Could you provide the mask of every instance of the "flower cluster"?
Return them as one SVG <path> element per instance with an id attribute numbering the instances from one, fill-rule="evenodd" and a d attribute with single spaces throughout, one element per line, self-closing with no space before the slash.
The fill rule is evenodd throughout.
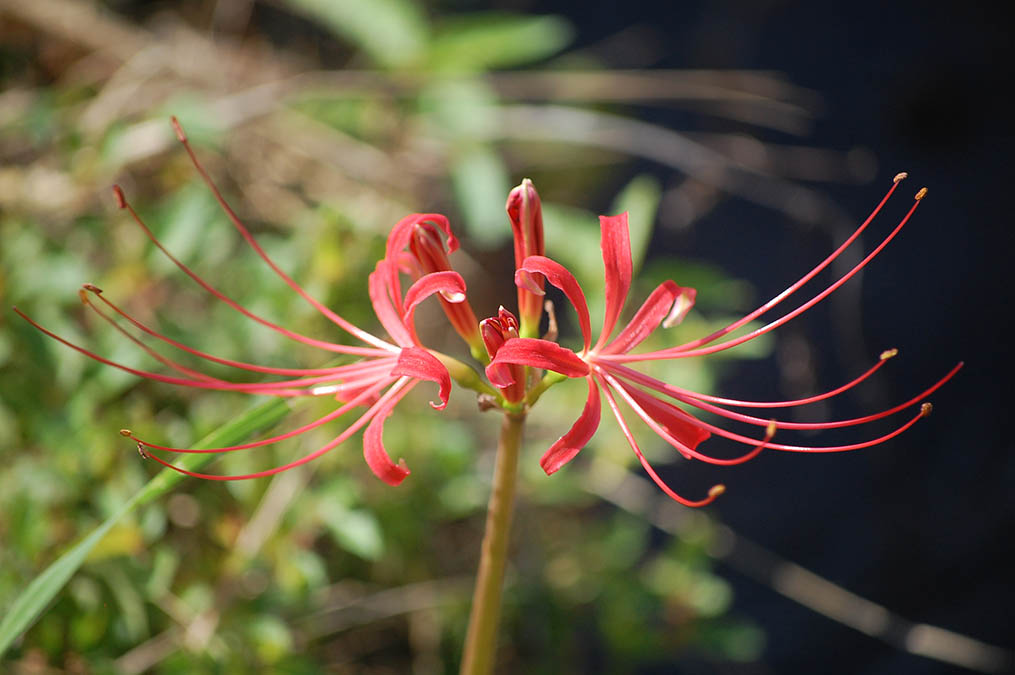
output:
<path id="1" fill-rule="evenodd" d="M 899 435 L 931 410 L 928 402 L 889 433 L 846 445 L 804 446 L 774 442 L 777 430 L 820 430 L 861 425 L 887 417 L 919 404 L 961 369 L 961 362 L 921 394 L 891 408 L 859 418 L 816 423 L 761 418 L 735 409 L 784 409 L 831 398 L 858 385 L 879 370 L 896 350 L 887 351 L 864 373 L 836 389 L 807 398 L 772 402 L 745 401 L 707 395 L 664 382 L 630 367 L 637 362 L 701 357 L 737 346 L 773 330 L 814 306 L 863 269 L 907 224 L 927 190 L 920 190 L 900 223 L 855 267 L 792 311 L 738 337 L 726 337 L 775 308 L 817 276 L 858 239 L 893 194 L 906 174 L 899 174 L 881 202 L 849 238 L 817 266 L 771 300 L 721 330 L 684 344 L 641 353 L 634 351 L 653 331 L 680 323 L 695 304 L 696 291 L 667 280 L 658 286 L 614 337 L 623 314 L 633 275 L 627 214 L 600 218 L 601 244 L 605 276 L 605 313 L 602 327 L 594 343 L 588 306 L 579 282 L 564 266 L 546 256 L 539 196 L 528 179 L 512 191 L 505 206 L 514 236 L 518 316 L 502 307 L 496 316 L 479 321 L 466 299 L 466 284 L 448 260 L 459 245 L 446 218 L 438 214 L 412 214 L 393 226 L 384 255 L 369 278 L 369 297 L 386 339 L 355 326 L 311 296 L 269 257 L 225 200 L 201 164 L 175 118 L 172 125 L 194 165 L 238 233 L 288 287 L 360 344 L 349 345 L 321 340 L 286 329 L 250 311 L 206 281 L 165 249 L 116 186 L 115 197 L 147 237 L 183 272 L 218 300 L 288 339 L 340 355 L 358 357 L 352 364 L 310 369 L 268 367 L 214 356 L 161 334 L 108 299 L 98 287 L 86 283 L 80 292 L 83 303 L 175 374 L 140 370 L 112 361 L 48 331 L 16 308 L 20 315 L 49 336 L 98 361 L 145 378 L 179 386 L 282 397 L 331 396 L 340 404 L 324 417 L 282 434 L 234 446 L 197 450 L 160 445 L 122 429 L 143 455 L 187 475 L 219 481 L 264 477 L 304 464 L 331 450 L 365 427 L 362 449 L 368 466 L 382 481 L 396 486 L 410 473 L 404 462 L 393 463 L 382 442 L 383 424 L 399 401 L 421 380 L 437 383 L 439 402 L 430 404 L 439 411 L 447 404 L 453 380 L 480 393 L 485 407 L 499 407 L 509 414 L 522 415 L 548 387 L 569 378 L 584 378 L 589 394 L 577 421 L 543 455 L 540 466 L 550 475 L 572 460 L 594 435 L 600 422 L 603 397 L 647 475 L 670 497 L 692 507 L 712 502 L 725 488 L 716 484 L 703 499 L 689 500 L 672 491 L 646 460 L 622 412 L 620 401 L 684 457 L 718 465 L 746 463 L 765 449 L 799 452 L 838 452 L 874 446 Z M 335 420 L 356 408 L 366 409 L 329 443 L 291 462 L 255 473 L 231 476 L 191 472 L 165 459 L 160 453 L 225 453 L 268 445 L 297 436 Z M 413 316 L 419 304 L 432 296 L 438 299 L 451 325 L 485 369 L 488 385 L 472 367 L 421 344 Z M 546 284 L 557 287 L 575 308 L 582 344 L 576 351 L 558 344 L 555 330 L 539 339 Z M 152 348 L 122 324 L 199 360 L 276 378 L 256 383 L 231 382 L 183 365 Z M 749 450 L 734 459 L 718 459 L 698 449 L 713 434 L 746 446 Z M 763 429 L 758 439 L 737 434 L 694 416 L 694 409 Z"/>

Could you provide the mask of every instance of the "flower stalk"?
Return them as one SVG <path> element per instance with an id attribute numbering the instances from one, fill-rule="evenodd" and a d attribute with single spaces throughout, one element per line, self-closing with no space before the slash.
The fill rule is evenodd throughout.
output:
<path id="1" fill-rule="evenodd" d="M 503 581 L 507 558 L 509 536 L 516 492 L 518 459 L 525 414 L 506 413 L 502 421 L 481 554 L 460 673 L 464 675 L 487 675 L 492 672 L 497 641 L 497 630 L 500 618 Z"/>

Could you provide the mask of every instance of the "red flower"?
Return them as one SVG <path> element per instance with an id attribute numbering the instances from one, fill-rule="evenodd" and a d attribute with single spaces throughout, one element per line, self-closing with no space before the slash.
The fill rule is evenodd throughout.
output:
<path id="1" fill-rule="evenodd" d="M 919 191 L 911 208 L 889 235 L 854 268 L 805 303 L 781 317 L 740 337 L 715 342 L 780 304 L 829 265 L 866 229 L 906 175 L 899 174 L 890 190 L 869 217 L 837 250 L 786 290 L 737 321 L 712 334 L 688 343 L 656 351 L 634 354 L 630 352 L 661 324 L 666 328 L 681 321 L 694 303 L 696 290 L 668 281 L 657 287 L 617 336 L 610 340 L 625 303 L 633 277 L 627 216 L 600 217 L 602 250 L 605 272 L 605 317 L 599 339 L 592 345 L 589 313 L 584 295 L 573 275 L 557 262 L 542 256 L 528 256 L 516 271 L 516 285 L 539 294 L 544 280 L 561 290 L 576 309 L 583 342 L 582 349 L 576 352 L 544 339 L 514 338 L 500 346 L 486 373 L 495 387 L 513 386 L 518 366 L 540 367 L 570 378 L 585 378 L 589 392 L 583 411 L 573 426 L 542 457 L 541 466 L 550 475 L 570 461 L 593 436 L 600 422 L 601 393 L 642 465 L 656 484 L 669 496 L 687 506 L 700 506 L 712 502 L 725 488 L 716 484 L 704 499 L 693 501 L 681 497 L 662 481 L 643 455 L 618 405 L 618 395 L 652 430 L 686 457 L 722 466 L 746 462 L 767 448 L 795 452 L 834 452 L 852 450 L 880 444 L 900 434 L 929 412 L 930 403 L 921 405 L 918 413 L 890 433 L 857 443 L 821 447 L 779 444 L 771 440 L 777 429 L 819 430 L 853 426 L 881 419 L 916 404 L 951 378 L 962 367 L 962 362 L 926 391 L 897 406 L 861 418 L 819 423 L 803 423 L 759 418 L 729 408 L 786 408 L 826 399 L 852 388 L 876 372 L 896 350 L 885 352 L 869 370 L 845 385 L 819 395 L 797 400 L 770 402 L 743 401 L 706 395 L 660 381 L 627 366 L 633 362 L 702 356 L 734 347 L 775 329 L 815 305 L 860 271 L 894 238 L 910 218 L 927 190 Z M 676 403 L 765 429 L 762 439 L 745 437 L 696 418 Z M 702 453 L 697 447 L 713 433 L 752 448 L 745 455 L 732 459 L 718 459 Z"/>
<path id="2" fill-rule="evenodd" d="M 120 432 L 136 441 L 140 453 L 186 475 L 215 480 L 235 480 L 269 476 L 309 462 L 339 445 L 364 426 L 364 456 L 370 468 L 384 482 L 397 486 L 409 472 L 402 461 L 393 464 L 382 443 L 383 424 L 396 404 L 422 379 L 438 383 L 440 403 L 430 403 L 436 410 L 445 408 L 452 384 L 447 367 L 419 343 L 412 316 L 419 302 L 437 293 L 448 308 L 465 301 L 465 285 L 460 275 L 448 269 L 418 274 L 403 296 L 399 277 L 403 251 L 412 233 L 421 230 L 433 235 L 443 230 L 453 251 L 455 244 L 446 217 L 436 214 L 412 214 L 395 226 L 388 241 L 388 254 L 369 277 L 369 290 L 375 313 L 391 338 L 387 341 L 360 329 L 317 301 L 272 261 L 223 198 L 193 152 L 182 129 L 173 118 L 174 127 L 194 165 L 241 236 L 286 284 L 319 312 L 364 344 L 352 346 L 319 340 L 289 330 L 260 317 L 217 290 L 164 248 L 126 200 L 119 186 L 113 188 L 119 207 L 126 209 L 151 241 L 178 267 L 213 296 L 249 318 L 290 339 L 337 354 L 360 356 L 360 360 L 349 365 L 312 369 L 267 367 L 213 356 L 158 333 L 107 299 L 99 288 L 87 283 L 79 293 L 84 303 L 156 359 L 179 374 L 167 375 L 131 368 L 98 355 L 47 330 L 15 308 L 20 315 L 49 336 L 95 360 L 145 378 L 192 388 L 221 390 L 282 397 L 334 396 L 342 405 L 321 418 L 287 433 L 240 445 L 202 450 L 169 447 L 137 438 L 128 429 Z M 360 405 L 367 405 L 366 411 L 325 446 L 289 463 L 256 473 L 232 476 L 197 473 L 175 466 L 152 451 L 203 453 L 232 452 L 271 444 L 299 435 L 338 418 Z M 144 333 L 203 360 L 250 372 L 281 376 L 286 379 L 254 383 L 231 382 L 188 368 L 153 350 L 119 324 L 94 299 Z"/>

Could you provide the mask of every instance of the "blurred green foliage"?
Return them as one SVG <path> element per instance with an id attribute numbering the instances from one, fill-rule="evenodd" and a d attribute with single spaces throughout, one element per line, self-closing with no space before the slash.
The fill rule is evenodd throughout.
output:
<path id="1" fill-rule="evenodd" d="M 474 13 L 467 16 L 429 16 L 408 0 L 326 2 L 290 0 L 284 4 L 339 36 L 353 66 L 373 69 L 364 88 L 303 89 L 290 98 L 259 94 L 258 67 L 284 81 L 298 79 L 291 61 L 308 55 L 268 43 L 256 22 L 245 29 L 250 44 L 215 42 L 178 18 L 154 38 L 143 25 L 100 16 L 102 26 L 136 32 L 147 48 L 124 61 L 93 39 L 51 35 L 24 17 L 4 30 L 11 39 L 0 54 L 5 93 L 0 96 L 0 296 L 57 332 L 101 355 L 136 367 L 157 368 L 143 352 L 82 308 L 76 290 L 88 281 L 169 336 L 214 354 L 268 365 L 322 366 L 322 356 L 246 320 L 190 283 L 113 204 L 107 185 L 120 180 L 141 215 L 173 253 L 238 302 L 284 326 L 331 340 L 344 339 L 243 246 L 173 140 L 166 116 L 179 115 L 215 178 L 272 256 L 315 295 L 357 324 L 376 330 L 365 281 L 383 250 L 385 230 L 408 211 L 445 210 L 466 236 L 459 264 L 478 309 L 487 315 L 512 294 L 509 231 L 502 209 L 508 188 L 525 174 L 535 177 L 545 200 L 548 253 L 570 266 L 584 283 L 593 313 L 602 311 L 602 275 L 595 209 L 630 210 L 636 262 L 648 261 L 632 297 L 640 300 L 663 276 L 700 289 L 699 312 L 646 348 L 709 331 L 750 300 L 750 290 L 709 266 L 652 255 L 649 247 L 663 188 L 652 175 L 635 176 L 610 153 L 578 149 L 575 161 L 560 163 L 552 144 L 499 145 L 486 132 L 503 100 L 480 76 L 489 69 L 541 64 L 567 46 L 571 28 L 560 18 Z M 270 668 L 287 672 L 454 672 L 462 640 L 492 466 L 494 422 L 461 389 L 442 415 L 424 405 L 433 392 L 422 390 L 400 407 L 385 436 L 393 455 L 404 455 L 414 474 L 397 490 L 378 482 L 364 465 L 357 437 L 309 466 L 264 480 L 226 484 L 189 480 L 117 521 L 49 608 L 6 656 L 17 670 L 53 665 L 75 672 L 231 672 Z M 705 554 L 715 527 L 701 514 L 679 542 L 654 538 L 648 523 L 604 505 L 585 484 L 597 461 L 628 467 L 634 458 L 610 419 L 575 464 L 548 480 L 536 460 L 580 411 L 585 386 L 573 383 L 552 388 L 534 412 L 528 429 L 500 659 L 505 672 L 629 672 L 692 652 L 718 659 L 751 660 L 763 641 L 758 629 L 730 614 L 731 593 Z M 174 389 L 108 368 L 53 342 L 6 310 L 0 316 L 0 608 L 6 608 L 47 565 L 116 511 L 156 473 L 116 431 L 127 425 L 141 436 L 184 447 L 247 411 L 252 402 L 239 395 Z M 223 457 L 212 470 L 227 473 L 264 469 L 329 441 L 327 427 L 282 445 Z M 698 390 L 711 390 L 725 360 L 654 364 L 660 374 Z M 465 354 L 440 327 L 438 314 L 421 312 L 420 325 L 439 349 Z M 221 48 L 218 74 L 180 62 L 188 48 L 199 56 Z M 656 462 L 674 461 L 672 450 L 648 434 L 644 450 Z M 285 425 L 329 411 L 330 401 L 300 405 Z M 732 358 L 764 356 L 768 345 L 758 340 Z"/>

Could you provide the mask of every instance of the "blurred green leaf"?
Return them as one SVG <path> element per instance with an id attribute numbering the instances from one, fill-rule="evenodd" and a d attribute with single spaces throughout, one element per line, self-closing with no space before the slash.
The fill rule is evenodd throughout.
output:
<path id="1" fill-rule="evenodd" d="M 367 560 L 377 560 L 384 554 L 384 544 L 381 529 L 375 515 L 371 511 L 347 509 L 338 500 L 322 499 L 319 504 L 319 516 L 340 547 Z"/>
<path id="2" fill-rule="evenodd" d="M 409 0 L 284 0 L 288 5 L 344 39 L 348 40 L 365 52 L 380 66 L 395 68 L 410 65 L 417 62 L 422 54 L 427 40 L 427 24 L 419 5 Z"/>
<path id="3" fill-rule="evenodd" d="M 505 197 L 510 189 L 508 173 L 499 155 L 490 148 L 483 146 L 475 146 L 462 153 L 450 168 L 456 197 L 464 216 L 464 226 L 470 237 L 484 248 L 493 248 L 511 236 L 504 209 Z"/>
<path id="4" fill-rule="evenodd" d="M 544 59 L 560 51 L 569 44 L 574 32 L 566 19 L 554 16 L 520 16 L 490 13 L 472 16 L 456 17 L 443 21 L 428 51 L 428 64 L 431 69 L 439 71 L 478 72 L 491 69 L 517 66 Z"/>
<path id="5" fill-rule="evenodd" d="M 122 518 L 133 511 L 138 505 L 146 503 L 165 493 L 185 477 L 172 469 L 163 469 L 92 532 L 59 558 L 31 582 L 7 610 L 0 624 L 0 657 L 21 633 L 26 630 L 84 562 L 92 550 Z M 257 430 L 277 422 L 290 410 L 287 401 L 276 399 L 259 405 L 221 428 L 193 446 L 197 450 L 236 444 Z M 187 454 L 178 465 L 189 470 L 199 469 L 215 458 L 216 454 Z"/>

